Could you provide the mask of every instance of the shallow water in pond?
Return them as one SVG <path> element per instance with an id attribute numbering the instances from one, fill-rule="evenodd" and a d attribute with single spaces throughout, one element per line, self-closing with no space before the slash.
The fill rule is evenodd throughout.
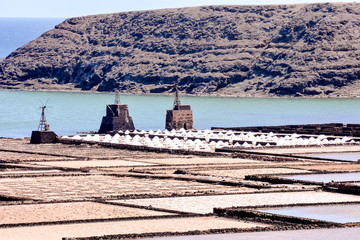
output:
<path id="1" fill-rule="evenodd" d="M 338 160 L 355 161 L 355 162 L 359 160 L 357 159 L 360 159 L 360 152 L 347 152 L 345 153 L 333 153 L 315 154 L 310 154 L 305 156 L 307 156 L 321 158 L 331 159 Z"/>
<path id="2" fill-rule="evenodd" d="M 337 205 L 317 206 L 295 207 L 270 209 L 260 210 L 258 211 L 262 212 L 290 216 L 296 217 L 307 218 L 325 221 L 340 223 L 360 222 L 360 203 L 355 205 Z"/>
<path id="3" fill-rule="evenodd" d="M 300 175 L 296 175 L 283 177 L 281 177 L 285 179 L 296 180 L 304 181 L 319 182 L 328 183 L 332 181 L 337 182 L 359 181 L 360 181 L 360 173 L 332 173 L 330 174 L 314 174 Z"/>
<path id="4" fill-rule="evenodd" d="M 222 239 L 231 240 L 245 240 L 252 239 L 263 240 L 267 239 L 288 240 L 288 239 L 295 240 L 311 239 L 314 240 L 323 240 L 354 239 L 359 239 L 360 231 L 360 227 L 355 227 L 353 228 L 346 228 L 326 229 L 304 230 L 279 231 L 265 232 L 256 232 L 240 233 L 228 234 L 206 235 L 186 236 L 174 237 L 150 238 L 153 240 L 224 240 Z M 149 237 L 145 239 L 150 239 Z"/>

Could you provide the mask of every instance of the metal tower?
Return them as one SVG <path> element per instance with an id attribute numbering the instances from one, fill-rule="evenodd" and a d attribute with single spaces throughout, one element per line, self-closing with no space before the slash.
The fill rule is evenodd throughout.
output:
<path id="1" fill-rule="evenodd" d="M 45 112 L 46 105 L 42 106 L 41 107 L 42 111 L 39 125 L 38 130 L 41 131 L 47 131 L 49 130 L 49 126 L 46 121 Z"/>

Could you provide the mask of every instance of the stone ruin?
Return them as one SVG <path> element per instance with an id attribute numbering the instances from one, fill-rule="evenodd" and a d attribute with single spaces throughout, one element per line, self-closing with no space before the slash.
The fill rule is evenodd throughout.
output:
<path id="1" fill-rule="evenodd" d="M 103 117 L 100 128 L 98 132 L 99 133 L 105 133 L 114 131 L 118 131 L 123 130 L 121 131 L 130 130 L 135 130 L 135 129 L 132 118 L 129 114 L 128 106 L 125 104 L 120 104 L 119 93 L 120 92 L 116 91 L 115 104 L 110 104 L 106 106 L 106 116 Z"/>
<path id="2" fill-rule="evenodd" d="M 176 129 L 174 130 L 179 130 L 182 128 L 186 130 L 190 130 L 193 129 L 193 116 L 192 111 L 190 107 L 190 105 L 181 105 L 179 97 L 179 92 L 177 86 L 175 86 L 175 97 L 174 106 L 172 110 L 167 110 L 166 115 L 166 120 L 165 129 L 169 130 Z"/>

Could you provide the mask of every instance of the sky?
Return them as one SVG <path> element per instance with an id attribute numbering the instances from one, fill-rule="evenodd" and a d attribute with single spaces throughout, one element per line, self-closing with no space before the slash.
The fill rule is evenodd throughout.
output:
<path id="1" fill-rule="evenodd" d="M 169 8 L 175 8 L 196 6 L 209 5 L 249 5 L 272 4 L 285 4 L 308 3 L 331 2 L 360 2 L 360 0 L 351 1 L 345 0 L 261 0 L 256 1 L 252 0 L 63 0 L 59 1 L 45 0 L 0 0 L 0 17 L 23 17 L 27 18 L 31 17 L 48 18 L 63 18 L 76 17 L 97 14 L 130 11 Z"/>

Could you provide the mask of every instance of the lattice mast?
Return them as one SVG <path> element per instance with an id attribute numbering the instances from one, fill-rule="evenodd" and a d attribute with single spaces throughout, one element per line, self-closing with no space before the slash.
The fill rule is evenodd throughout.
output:
<path id="1" fill-rule="evenodd" d="M 175 90 L 175 97 L 174 104 L 174 108 L 180 106 L 181 104 L 180 100 L 178 87 L 176 83 L 174 86 Z"/>
<path id="2" fill-rule="evenodd" d="M 40 108 L 42 109 L 41 116 L 38 128 L 39 131 L 47 131 L 49 130 L 49 126 L 46 121 L 45 113 L 46 105 L 45 105 Z"/>

